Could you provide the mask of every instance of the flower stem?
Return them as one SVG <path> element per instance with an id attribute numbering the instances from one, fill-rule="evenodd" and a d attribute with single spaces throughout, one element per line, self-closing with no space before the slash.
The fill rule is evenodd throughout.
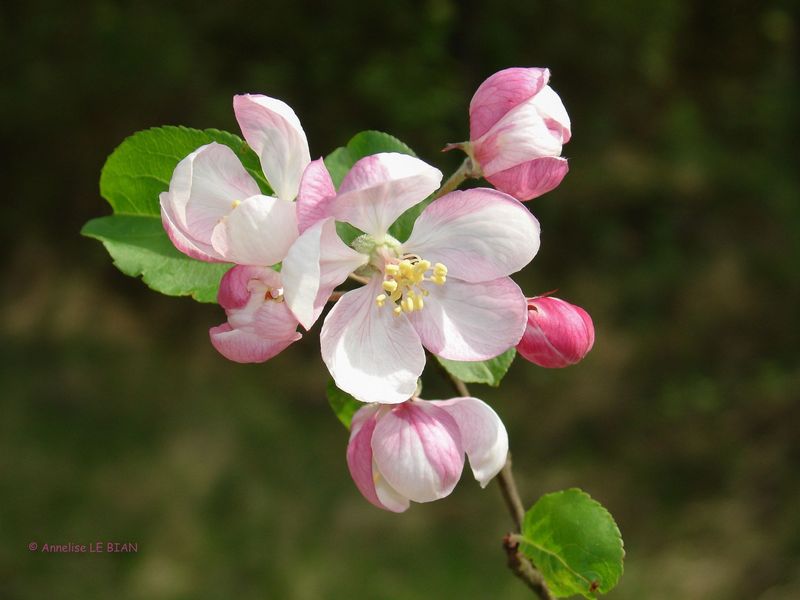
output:
<path id="1" fill-rule="evenodd" d="M 527 557 L 519 551 L 519 535 L 524 518 L 525 510 L 513 475 L 511 454 L 509 452 L 505 464 L 497 477 L 501 493 L 514 524 L 514 532 L 505 536 L 503 540 L 503 546 L 507 555 L 508 565 L 512 572 L 525 583 L 537 595 L 540 600 L 554 600 L 541 574 Z M 440 364 L 441 370 L 449 381 L 456 393 L 463 397 L 470 396 L 469 389 L 465 383 L 445 369 Z"/>
<path id="2" fill-rule="evenodd" d="M 470 157 L 466 157 L 457 170 L 451 175 L 434 195 L 434 200 L 444 195 L 457 189 L 463 181 L 470 177 L 474 177 L 474 163 Z"/>

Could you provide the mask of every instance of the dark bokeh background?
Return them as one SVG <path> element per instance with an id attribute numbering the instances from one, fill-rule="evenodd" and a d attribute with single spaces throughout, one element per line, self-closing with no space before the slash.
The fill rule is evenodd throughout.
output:
<path id="1" fill-rule="evenodd" d="M 347 434 L 326 408 L 325 374 L 314 333 L 266 365 L 242 366 L 223 361 L 208 344 L 206 329 L 222 320 L 220 308 L 161 296 L 115 270 L 100 244 L 77 235 L 85 220 L 109 212 L 96 187 L 103 160 L 130 132 L 166 123 L 237 130 L 230 103 L 236 92 L 260 92 L 286 100 L 301 117 L 315 157 L 326 153 L 363 128 L 390 131 L 447 172 L 459 158 L 438 153 L 443 144 L 466 138 L 468 101 L 481 80 L 504 66 L 547 66 L 573 120 L 574 140 L 564 149 L 572 170 L 559 189 L 529 205 L 543 224 L 543 250 L 519 279 L 530 294 L 559 288 L 559 295 L 589 309 L 597 326 L 597 346 L 582 365 L 548 372 L 518 360 L 502 389 L 476 389 L 507 422 L 522 492 L 530 503 L 543 492 L 578 485 L 605 504 L 618 519 L 627 545 L 626 575 L 611 597 L 621 599 L 792 599 L 800 597 L 800 365 L 798 360 L 800 225 L 796 142 L 798 138 L 797 23 L 792 2 L 658 0 L 607 2 L 346 2 L 52 2 L 6 2 L 0 10 L 0 121 L 4 199 L 0 365 L 0 598 L 252 599 L 383 598 L 528 598 L 528 591 L 506 571 L 499 539 L 510 525 L 495 485 L 482 492 L 468 474 L 450 498 L 393 516 L 367 505 L 350 481 L 344 458 Z M 46 555 L 27 551 L 28 542 L 96 541 L 137 541 L 137 555 Z M 430 395 L 447 393 L 434 377 L 425 379 Z"/>

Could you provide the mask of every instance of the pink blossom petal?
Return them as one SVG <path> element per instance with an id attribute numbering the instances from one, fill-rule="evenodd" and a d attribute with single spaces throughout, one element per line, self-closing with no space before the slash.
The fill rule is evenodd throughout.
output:
<path id="1" fill-rule="evenodd" d="M 181 252 L 195 259 L 207 262 L 224 262 L 224 259 L 213 248 L 210 244 L 204 244 L 188 238 L 176 224 L 172 200 L 169 192 L 161 192 L 160 197 L 162 224 L 169 238 L 175 247 Z"/>
<path id="2" fill-rule="evenodd" d="M 368 261 L 368 256 L 358 253 L 344 244 L 336 233 L 334 218 L 328 218 L 316 223 L 304 232 L 291 247 L 283 263 L 281 272 L 285 287 L 284 292 L 287 303 L 305 329 L 310 329 L 321 313 L 333 289 L 347 279 L 348 275 Z"/>
<path id="3" fill-rule="evenodd" d="M 264 173 L 270 185 L 278 197 L 286 201 L 291 201 L 296 198 L 302 173 L 310 161 L 310 156 L 306 136 L 298 118 L 292 109 L 282 101 L 261 95 L 246 94 L 234 96 L 233 104 L 236 117 L 246 141 L 259 156 Z"/>
<path id="4" fill-rule="evenodd" d="M 232 361 L 242 363 L 258 363 L 263 362 L 275 356 L 299 338 L 300 334 L 294 339 L 267 340 L 251 330 L 232 328 L 228 322 L 209 330 L 211 341 L 216 350 L 226 358 Z"/>
<path id="5" fill-rule="evenodd" d="M 419 337 L 405 315 L 395 316 L 389 306 L 377 307 L 374 299 L 382 292 L 381 278 L 375 276 L 367 286 L 349 292 L 339 299 L 326 318 L 320 334 L 322 357 L 338 387 L 364 402 L 377 402 L 391 404 L 405 401 L 412 396 L 425 364 L 425 355 Z"/>
<path id="6" fill-rule="evenodd" d="M 317 222 L 331 215 L 331 204 L 336 195 L 334 184 L 322 158 L 310 162 L 306 168 L 301 179 L 297 200 L 297 210 L 299 229 L 301 233 Z"/>
<path id="7" fill-rule="evenodd" d="M 505 427 L 496 412 L 487 404 L 477 398 L 469 397 L 461 397 L 442 401 L 430 401 L 435 405 L 447 412 L 456 422 L 460 430 L 462 442 L 475 478 L 483 488 L 500 472 L 506 462 L 508 451 L 508 437 Z"/>
<path id="8" fill-rule="evenodd" d="M 345 177 L 340 187 L 338 195 L 332 205 L 334 215 L 338 220 L 347 222 L 381 241 L 389 228 L 402 213 L 423 200 L 438 188 L 443 176 L 439 170 L 412 156 L 396 153 L 382 153 L 363 158 L 356 163 Z"/>
<path id="9" fill-rule="evenodd" d="M 243 309 L 249 302 L 254 292 L 261 292 L 262 298 L 266 289 L 280 289 L 282 286 L 280 274 L 270 268 L 254 266 L 237 265 L 227 271 L 221 280 L 217 298 L 218 303 L 226 310 Z"/>
<path id="10" fill-rule="evenodd" d="M 525 201 L 533 199 L 556 188 L 568 172 L 568 164 L 566 159 L 558 157 L 544 157 L 528 161 L 486 177 L 488 181 L 498 189 L 520 200 Z"/>
<path id="11" fill-rule="evenodd" d="M 550 75 L 549 69 L 544 68 L 508 68 L 494 74 L 484 81 L 475 93 L 470 103 L 470 139 L 474 140 L 484 135 L 504 115 L 518 105 L 537 94 L 548 82 Z"/>
<path id="12" fill-rule="evenodd" d="M 232 210 L 216 229 L 212 238 L 212 243 L 216 251 L 228 260 L 239 264 L 260 265 L 272 265 L 282 261 L 298 234 L 295 203 L 268 196 L 258 195 L 245 199 Z"/>
<path id="13" fill-rule="evenodd" d="M 484 175 L 489 176 L 533 159 L 548 156 L 560 156 L 562 149 L 562 129 L 554 126 L 552 120 L 545 119 L 539 111 L 536 96 L 517 106 L 499 120 L 484 136 L 473 141 L 473 151 Z"/>
<path id="14" fill-rule="evenodd" d="M 459 429 L 454 419 L 444 410 L 425 402 L 412 401 L 393 408 L 378 420 L 372 438 L 372 447 L 375 463 L 380 473 L 394 490 L 416 502 L 427 502 L 439 499 L 450 494 L 458 481 L 464 464 L 464 452 Z"/>
<path id="15" fill-rule="evenodd" d="M 433 353 L 447 359 L 465 361 L 478 361 L 492 358 L 515 346 L 524 333 L 527 320 L 527 303 L 519 287 L 509 278 L 505 277 L 482 283 L 468 283 L 449 277 L 443 286 L 428 285 L 429 296 L 425 298 L 424 309 L 409 314 L 409 318 L 420 337 L 424 346 Z"/>
<path id="16" fill-rule="evenodd" d="M 354 416 L 351 426 L 351 433 L 347 451 L 347 463 L 352 477 L 358 489 L 366 499 L 377 507 L 395 512 L 404 512 L 409 506 L 409 500 L 401 496 L 386 483 L 375 469 L 371 444 L 372 438 L 376 423 L 379 406 L 374 404 L 362 407 Z M 380 494 L 376 484 L 376 479 L 381 485 Z"/>
<path id="17" fill-rule="evenodd" d="M 504 193 L 484 187 L 462 191 L 451 192 L 431 203 L 422 213 L 415 223 L 411 236 L 403 246 L 404 251 L 414 253 L 434 263 L 441 262 L 447 267 L 451 276 L 471 282 L 485 281 L 508 275 L 521 269 L 530 262 L 539 249 L 539 223 L 521 203 Z"/>

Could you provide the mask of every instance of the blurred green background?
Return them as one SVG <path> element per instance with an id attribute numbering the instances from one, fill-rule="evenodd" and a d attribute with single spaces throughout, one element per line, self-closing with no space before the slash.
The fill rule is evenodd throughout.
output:
<path id="1" fill-rule="evenodd" d="M 84 221 L 109 212 L 96 187 L 103 160 L 129 133 L 163 123 L 238 130 L 230 107 L 233 93 L 260 92 L 286 100 L 302 120 L 316 158 L 365 128 L 389 131 L 448 173 L 460 157 L 438 153 L 443 144 L 466 139 L 468 100 L 483 78 L 506 66 L 547 66 L 573 121 L 574 138 L 564 149 L 572 170 L 560 188 L 528 205 L 543 224 L 542 251 L 518 279 L 530 295 L 549 290 L 588 309 L 596 322 L 597 346 L 582 364 L 562 371 L 546 371 L 519 360 L 501 389 L 473 389 L 494 405 L 508 425 L 521 491 L 529 503 L 548 491 L 579 485 L 608 507 L 622 528 L 627 550 L 626 573 L 611 599 L 795 599 L 800 597 L 800 365 L 796 334 L 800 328 L 800 211 L 797 168 L 798 84 L 796 3 L 670 0 L 603 2 L 309 2 L 42 2 L 5 2 L 0 10 L 0 121 L 5 218 L 0 224 L 5 254 L 0 302 L 0 598 L 293 599 L 530 598 L 528 590 L 507 572 L 500 541 L 510 524 L 495 483 L 482 492 L 468 474 L 450 498 L 397 515 L 381 512 L 363 500 L 350 480 L 344 458 L 347 434 L 327 408 L 316 331 L 264 366 L 226 363 L 207 342 L 207 328 L 224 320 L 219 307 L 161 296 L 115 270 L 100 243 L 77 235 Z M 87 543 L 97 540 L 138 542 L 138 554 L 51 555 L 28 552 L 27 543 Z M 434 374 L 425 380 L 428 398 L 449 393 Z"/>

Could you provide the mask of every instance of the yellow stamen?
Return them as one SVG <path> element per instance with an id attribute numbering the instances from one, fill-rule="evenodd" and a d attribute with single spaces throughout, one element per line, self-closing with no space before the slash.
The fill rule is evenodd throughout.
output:
<path id="1" fill-rule="evenodd" d="M 394 290 L 397 290 L 398 285 L 397 281 L 393 280 L 385 280 L 382 285 L 383 289 L 388 292 L 391 293 L 396 291 Z"/>
<path id="2" fill-rule="evenodd" d="M 241 201 L 239 200 L 234 200 L 231 205 L 232 209 L 234 209 L 238 207 L 241 203 Z"/>
<path id="3" fill-rule="evenodd" d="M 383 307 L 387 298 L 388 297 L 384 294 L 379 294 L 381 295 L 376 296 L 375 300 L 378 307 Z"/>

